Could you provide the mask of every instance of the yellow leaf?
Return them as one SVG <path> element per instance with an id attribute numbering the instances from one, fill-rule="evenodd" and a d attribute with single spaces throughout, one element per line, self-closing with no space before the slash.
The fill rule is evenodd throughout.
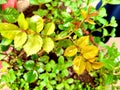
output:
<path id="1" fill-rule="evenodd" d="M 17 33 L 21 31 L 19 29 L 18 26 L 15 25 L 10 23 L 0 23 L 0 32 L 3 37 L 13 40 Z"/>
<path id="2" fill-rule="evenodd" d="M 80 37 L 76 42 L 76 44 L 80 49 L 89 44 L 89 36 L 82 36 L 84 37 Z"/>
<path id="3" fill-rule="evenodd" d="M 94 62 L 96 60 L 96 56 L 95 58 L 89 59 L 87 60 L 90 62 Z"/>
<path id="4" fill-rule="evenodd" d="M 85 69 L 85 65 L 84 58 L 81 56 L 76 56 L 73 61 L 73 69 L 75 72 L 76 73 L 79 75 L 83 73 Z"/>
<path id="5" fill-rule="evenodd" d="M 77 52 L 77 47 L 73 45 L 71 46 L 70 46 L 67 48 L 66 49 L 64 53 L 64 56 L 70 56 L 68 57 L 74 56 Z"/>
<path id="6" fill-rule="evenodd" d="M 44 37 L 43 50 L 46 51 L 48 53 L 53 50 L 54 46 L 54 42 L 51 38 L 47 37 L 45 39 Z"/>
<path id="7" fill-rule="evenodd" d="M 90 62 L 86 62 L 86 69 L 89 73 L 92 69 L 92 67 Z"/>
<path id="8" fill-rule="evenodd" d="M 86 19 L 86 23 L 87 22 L 91 24 L 95 24 L 95 22 L 94 21 L 90 19 Z"/>
<path id="9" fill-rule="evenodd" d="M 101 62 L 94 62 L 91 64 L 93 69 L 101 69 L 99 68 L 103 67 L 103 63 Z"/>
<path id="10" fill-rule="evenodd" d="M 55 29 L 55 23 L 54 22 L 50 22 L 45 25 L 43 33 L 46 35 L 52 35 L 50 34 L 54 33 Z"/>
<path id="11" fill-rule="evenodd" d="M 83 48 L 82 48 L 81 52 L 84 58 L 86 59 L 90 59 L 95 58 L 96 55 L 97 57 L 99 49 L 95 46 L 91 45 L 88 45 L 86 46 Z"/>
<path id="12" fill-rule="evenodd" d="M 18 17 L 18 24 L 21 29 L 27 30 L 29 26 L 27 20 L 26 21 L 25 16 L 22 12 Z"/>
<path id="13" fill-rule="evenodd" d="M 29 55 L 35 54 L 40 50 L 41 50 L 43 43 L 43 39 L 37 34 L 33 35 L 35 34 L 32 34 L 28 36 L 28 40 L 27 41 L 23 47 L 24 51 L 27 53 L 27 56 L 31 56 Z"/>
<path id="14" fill-rule="evenodd" d="M 85 10 L 81 9 L 81 14 L 83 17 L 84 18 L 88 17 L 87 16 L 87 14 Z"/>
<path id="15" fill-rule="evenodd" d="M 17 33 L 14 39 L 14 44 L 15 48 L 22 47 L 25 42 L 26 42 L 27 38 L 27 34 L 24 32 L 20 32 L 18 33 Z"/>

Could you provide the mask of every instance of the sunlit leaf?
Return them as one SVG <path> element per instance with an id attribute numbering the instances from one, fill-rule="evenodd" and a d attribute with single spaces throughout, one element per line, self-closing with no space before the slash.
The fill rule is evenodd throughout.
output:
<path id="1" fill-rule="evenodd" d="M 39 33 L 43 28 L 44 24 L 44 23 L 43 19 L 39 16 L 37 15 L 33 15 L 35 16 L 32 16 L 30 20 L 31 24 L 36 24 L 36 30 L 35 31 Z"/>
<path id="2" fill-rule="evenodd" d="M 91 19 L 86 19 L 86 23 L 87 22 L 91 24 L 95 24 L 95 22 Z"/>
<path id="3" fill-rule="evenodd" d="M 55 28 L 55 24 L 53 22 L 49 22 L 51 23 L 48 23 L 45 25 L 44 32 L 45 35 L 50 35 L 54 32 Z"/>
<path id="4" fill-rule="evenodd" d="M 19 25 L 21 29 L 27 30 L 28 28 L 28 23 L 26 19 L 25 18 L 24 14 L 22 12 L 18 17 L 18 25 Z"/>
<path id="5" fill-rule="evenodd" d="M 81 56 L 76 56 L 73 61 L 73 68 L 75 72 L 79 75 L 83 73 L 85 69 L 85 65 L 84 58 Z"/>
<path id="6" fill-rule="evenodd" d="M 40 49 L 41 51 L 42 44 L 43 46 L 43 41 L 41 37 L 38 35 L 30 35 L 28 38 L 28 40 L 24 46 L 23 47 L 28 56 L 34 54 L 36 54 Z"/>
<path id="7" fill-rule="evenodd" d="M 27 34 L 24 32 L 20 32 L 18 33 L 17 33 L 14 39 L 14 42 L 15 48 L 22 47 L 22 45 L 26 42 L 27 38 Z"/>
<path id="8" fill-rule="evenodd" d="M 84 37 L 80 37 L 76 42 L 76 44 L 80 49 L 84 47 L 89 44 L 89 36 L 82 36 Z"/>
<path id="9" fill-rule="evenodd" d="M 47 52 L 48 53 L 53 50 L 54 46 L 54 42 L 51 38 L 47 37 L 44 39 L 43 48 L 43 50 Z"/>
<path id="10" fill-rule="evenodd" d="M 64 55 L 67 56 L 72 57 L 70 56 L 74 56 L 77 52 L 77 47 L 73 45 L 71 46 L 69 46 L 69 47 L 65 49 Z"/>
<path id="11" fill-rule="evenodd" d="M 16 25 L 8 23 L 0 23 L 0 32 L 2 36 L 6 38 L 11 39 L 13 40 L 16 34 L 20 31 L 18 27 Z"/>
<path id="12" fill-rule="evenodd" d="M 88 72 L 90 72 L 92 69 L 91 63 L 90 62 L 86 62 L 86 67 L 85 67 Z"/>
<path id="13" fill-rule="evenodd" d="M 85 10 L 81 9 L 81 14 L 85 20 L 86 16 L 87 18 L 87 14 Z"/>
<path id="14" fill-rule="evenodd" d="M 103 67 L 103 63 L 101 62 L 94 62 L 91 64 L 93 69 L 101 69 L 99 68 Z"/>
<path id="15" fill-rule="evenodd" d="M 81 52 L 84 58 L 89 59 L 95 58 L 96 55 L 97 57 L 99 49 L 95 46 L 91 45 L 89 45 L 85 46 L 85 47 L 81 49 Z"/>

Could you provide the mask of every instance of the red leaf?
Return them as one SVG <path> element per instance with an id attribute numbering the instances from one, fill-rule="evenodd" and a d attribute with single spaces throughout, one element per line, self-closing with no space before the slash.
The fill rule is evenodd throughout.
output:
<path id="1" fill-rule="evenodd" d="M 2 10 L 6 10 L 5 9 L 10 7 L 11 8 L 16 8 L 17 0 L 7 0 L 7 3 L 3 4 L 2 5 Z"/>
<path id="2" fill-rule="evenodd" d="M 0 70 L 2 67 L 2 61 L 0 61 Z"/>

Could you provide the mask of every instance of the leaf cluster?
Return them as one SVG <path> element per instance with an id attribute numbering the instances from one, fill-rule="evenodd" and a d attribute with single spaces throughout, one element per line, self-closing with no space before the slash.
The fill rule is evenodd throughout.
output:
<path id="1" fill-rule="evenodd" d="M 120 78 L 120 63 L 119 59 L 116 59 L 120 54 L 113 43 L 113 47 L 106 46 L 103 42 L 106 36 L 110 36 L 115 37 L 115 28 L 117 24 L 114 17 L 112 17 L 109 23 L 105 18 L 107 15 L 105 8 L 103 6 L 108 3 L 112 4 L 119 3 L 119 0 L 101 0 L 105 3 L 97 10 L 89 4 L 95 0 L 30 0 L 31 5 L 35 5 L 39 6 L 38 10 L 33 12 L 34 15 L 30 17 L 25 17 L 24 13 L 20 13 L 16 10 L 8 7 L 5 11 L 0 10 L 0 43 L 0 73 L 2 73 L 1 77 L 0 82 L 5 82 L 7 86 L 14 90 L 57 90 L 98 90 L 107 89 L 106 85 L 107 86 L 111 84 L 113 88 L 118 88 L 113 85 Z M 84 70 L 88 72 L 90 76 L 94 78 L 95 86 L 96 87 L 92 87 L 91 85 L 80 82 L 81 81 L 74 78 L 69 77 L 71 73 L 67 68 L 72 67 L 73 69 L 72 73 L 76 73 L 79 78 L 84 74 Z M 92 34 L 96 31 L 103 35 L 99 37 Z M 112 31 L 108 32 L 107 27 L 113 27 Z M 0 0 L 0 4 L 6 3 L 6 0 Z M 101 45 L 102 49 L 98 47 Z M 85 6 L 82 6 L 84 2 Z"/>

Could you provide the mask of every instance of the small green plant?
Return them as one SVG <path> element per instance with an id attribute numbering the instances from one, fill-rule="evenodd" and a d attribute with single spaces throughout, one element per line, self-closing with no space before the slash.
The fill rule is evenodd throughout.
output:
<path id="1" fill-rule="evenodd" d="M 26 13 L 27 10 L 23 12 L 20 12 L 16 9 L 8 7 L 4 10 L 0 9 L 0 53 L 0 74 L 1 72 L 0 79 L 0 88 L 8 87 L 12 90 L 72 90 L 103 90 L 101 89 L 107 90 L 109 85 L 114 89 L 120 88 L 113 85 L 120 79 L 120 69 L 119 71 L 120 60 L 116 58 L 120 55 L 114 43 L 112 47 L 106 46 L 103 42 L 106 36 L 110 36 L 115 37 L 115 28 L 117 24 L 113 16 L 109 22 L 103 17 L 107 16 L 106 11 L 104 5 L 108 3 L 115 4 L 120 2 L 116 0 L 107 1 L 103 0 L 103 4 L 98 11 L 93 7 L 89 4 L 94 0 L 85 0 L 87 1 L 79 0 L 30 0 L 30 4 L 34 7 L 38 6 L 38 9 L 31 11 L 32 15 L 28 17 Z M 103 35 L 100 37 L 92 35 L 97 31 Z M 114 29 L 109 33 L 106 28 L 110 26 Z M 1 0 L 1 5 L 7 1 L 5 0 Z M 83 1 L 87 5 L 83 7 Z"/>

